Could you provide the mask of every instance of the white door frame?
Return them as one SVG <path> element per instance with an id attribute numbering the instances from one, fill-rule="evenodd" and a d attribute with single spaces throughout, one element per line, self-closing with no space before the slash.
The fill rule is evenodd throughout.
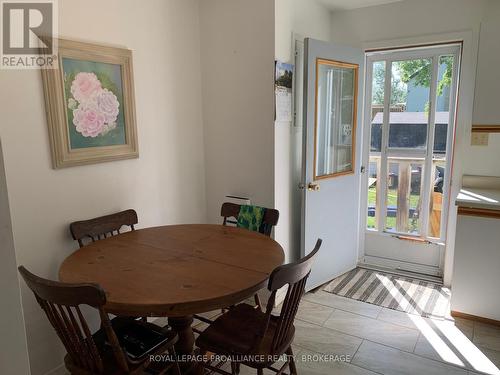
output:
<path id="1" fill-rule="evenodd" d="M 406 46 L 413 46 L 462 41 L 462 47 L 460 81 L 460 85 L 458 89 L 458 98 L 455 123 L 455 143 L 453 153 L 453 161 L 449 193 L 447 235 L 446 247 L 443 259 L 443 283 L 448 286 L 451 284 L 454 253 L 455 235 L 455 227 L 457 215 L 456 207 L 451 204 L 460 190 L 461 180 L 463 174 L 462 159 L 467 146 L 470 141 L 470 132 L 472 120 L 474 97 L 475 78 L 479 40 L 479 27 L 477 29 L 407 38 L 390 40 L 363 42 L 364 51 L 378 49 L 388 49 Z M 365 230 L 360 230 L 358 244 L 359 263 L 363 261 L 364 255 Z M 360 190 L 360 209 L 365 206 L 367 197 L 366 190 Z M 360 215 L 360 221 L 364 220 L 365 212 Z M 362 148 L 365 148 L 366 139 L 364 139 Z"/>
<path id="2" fill-rule="evenodd" d="M 414 59 L 429 59 L 432 63 L 432 72 L 429 99 L 431 105 L 428 122 L 426 150 L 417 150 L 403 151 L 402 155 L 407 156 L 412 153 L 425 158 L 422 179 L 423 192 L 422 215 L 420 225 L 420 232 L 418 236 L 404 233 L 390 233 L 383 231 L 386 214 L 386 201 L 384 197 L 379 197 L 378 230 L 374 231 L 366 229 L 366 198 L 361 206 L 365 214 L 361 216 L 361 221 L 360 231 L 366 232 L 366 237 L 371 239 L 370 243 L 375 254 L 365 254 L 365 263 L 391 268 L 407 270 L 437 276 L 442 276 L 446 231 L 448 204 L 444 205 L 441 217 L 443 224 L 438 239 L 432 239 L 428 236 L 430 197 L 430 189 L 432 177 L 432 156 L 433 152 L 439 63 L 440 55 L 454 55 L 453 78 L 451 89 L 449 117 L 448 122 L 452 131 L 447 131 L 447 143 L 446 164 L 449 171 L 445 174 L 443 202 L 449 202 L 449 186 L 453 147 L 453 143 L 455 124 L 455 109 L 457 89 L 459 77 L 461 42 L 452 44 L 421 47 L 414 47 L 404 49 L 370 52 L 366 53 L 366 80 L 370 86 L 372 82 L 373 64 L 377 61 L 385 61 L 386 66 L 383 133 L 381 155 L 381 169 L 379 179 L 381 183 L 380 193 L 385 196 L 386 190 L 387 160 L 389 156 L 394 156 L 398 153 L 398 149 L 388 148 L 391 85 L 392 73 L 392 63 L 396 61 Z M 364 135 L 363 162 L 365 166 L 369 166 L 371 116 L 365 116 Z M 411 242 L 398 240 L 401 234 L 405 238 L 409 237 L 422 238 L 430 242 Z M 367 195 L 368 184 L 368 173 L 362 176 L 362 188 Z M 371 114 L 371 100 L 365 99 L 365 114 Z M 371 87 L 366 89 L 366 98 L 371 98 Z"/>

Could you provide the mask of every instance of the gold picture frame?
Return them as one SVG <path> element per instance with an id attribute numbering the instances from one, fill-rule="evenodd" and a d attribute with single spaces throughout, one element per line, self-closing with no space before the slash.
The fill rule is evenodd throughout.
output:
<path id="1" fill-rule="evenodd" d="M 42 78 L 53 169 L 125 159 L 135 158 L 139 157 L 135 108 L 132 59 L 132 51 L 126 49 L 68 40 L 58 39 L 57 69 L 42 69 Z"/>

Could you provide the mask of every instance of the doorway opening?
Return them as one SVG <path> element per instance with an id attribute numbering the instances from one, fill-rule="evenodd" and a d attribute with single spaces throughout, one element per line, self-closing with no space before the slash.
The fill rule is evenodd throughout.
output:
<path id="1" fill-rule="evenodd" d="M 366 84 L 363 162 L 364 167 L 362 201 L 361 230 L 364 235 L 364 263 L 397 270 L 415 272 L 435 276 L 442 276 L 446 234 L 455 124 L 455 114 L 459 73 L 461 43 L 450 43 L 441 45 L 369 52 L 366 56 Z"/>

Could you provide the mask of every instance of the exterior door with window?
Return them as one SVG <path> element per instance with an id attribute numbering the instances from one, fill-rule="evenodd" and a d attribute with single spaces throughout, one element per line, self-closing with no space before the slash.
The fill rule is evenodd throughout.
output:
<path id="1" fill-rule="evenodd" d="M 361 242 L 364 248 L 364 263 L 401 270 L 441 276 L 446 238 L 446 223 L 448 207 L 456 103 L 460 52 L 460 43 L 423 48 L 367 53 L 367 86 L 365 102 L 364 147 L 363 163 L 364 167 L 362 201 L 362 231 Z"/>
<path id="2" fill-rule="evenodd" d="M 307 289 L 312 289 L 356 267 L 359 225 L 360 153 L 355 146 L 360 144 L 361 132 L 357 131 L 358 122 L 361 121 L 362 98 L 364 55 L 362 50 L 306 38 L 304 49 L 304 97 L 303 112 L 304 116 L 303 163 L 302 256 L 312 249 L 317 239 L 322 238 L 323 244 L 308 280 Z"/>

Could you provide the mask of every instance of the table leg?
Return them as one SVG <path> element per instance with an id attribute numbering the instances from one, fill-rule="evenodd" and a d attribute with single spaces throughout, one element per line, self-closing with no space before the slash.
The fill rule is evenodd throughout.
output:
<path id="1" fill-rule="evenodd" d="M 193 331 L 191 326 L 193 322 L 193 316 L 185 316 L 181 317 L 169 317 L 168 321 L 174 332 L 178 333 L 179 339 L 175 346 L 176 352 L 180 355 L 191 355 L 194 350 L 194 345 L 195 339 Z"/>

